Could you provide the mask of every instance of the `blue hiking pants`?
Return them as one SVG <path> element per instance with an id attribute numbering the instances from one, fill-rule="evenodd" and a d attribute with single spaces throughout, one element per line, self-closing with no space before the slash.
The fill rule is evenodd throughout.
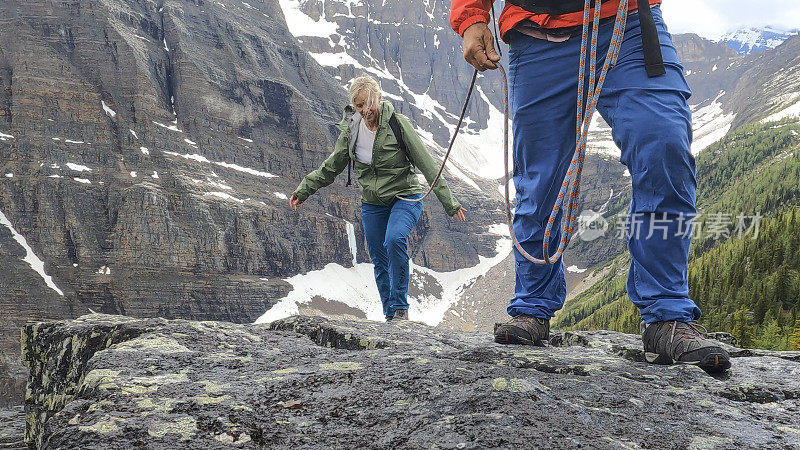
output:
<path id="1" fill-rule="evenodd" d="M 698 319 L 701 311 L 689 297 L 687 278 L 687 263 L 691 234 L 685 232 L 687 218 L 695 216 L 695 161 L 689 149 L 692 137 L 691 114 L 687 100 L 691 94 L 669 34 L 663 22 L 660 8 L 652 8 L 667 74 L 651 78 L 645 72 L 638 13 L 629 16 L 617 63 L 608 73 L 596 108 L 612 129 L 612 138 L 621 151 L 621 161 L 629 170 L 633 182 L 628 224 L 637 224 L 638 230 L 629 229 L 626 238 L 632 260 L 628 274 L 627 293 L 646 323 L 670 320 L 689 321 Z M 542 258 L 542 242 L 545 228 L 574 151 L 577 85 L 581 35 L 559 43 L 531 37 L 511 30 L 509 57 L 510 104 L 514 143 L 514 180 L 517 204 L 513 224 L 515 233 L 524 249 L 536 258 Z M 507 310 L 511 316 L 525 314 L 549 319 L 564 304 L 566 289 L 563 264 L 537 265 L 528 261 L 515 249 L 515 294 Z M 598 71 L 605 59 L 613 27 L 611 23 L 601 26 L 598 38 Z M 550 238 L 552 254 L 561 237 L 559 214 Z"/>
<path id="2" fill-rule="evenodd" d="M 362 221 L 368 250 L 374 266 L 374 273 L 377 286 L 382 302 L 384 314 L 387 318 L 393 318 L 396 310 L 407 310 L 409 306 L 407 300 L 407 295 L 409 279 L 409 258 L 407 250 L 407 242 L 409 234 L 421 215 L 424 201 L 412 202 L 396 199 L 390 206 L 375 205 L 362 203 L 361 210 Z M 410 195 L 409 198 L 419 198 L 422 194 Z"/>

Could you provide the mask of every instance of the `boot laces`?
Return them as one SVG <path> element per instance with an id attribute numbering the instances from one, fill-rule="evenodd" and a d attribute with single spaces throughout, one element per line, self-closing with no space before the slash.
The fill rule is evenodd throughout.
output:
<path id="1" fill-rule="evenodd" d="M 694 340 L 706 338 L 707 329 L 701 325 L 695 322 L 685 322 L 673 321 L 672 324 L 670 338 L 670 344 L 674 344 L 676 334 L 681 339 L 689 339 Z M 682 324 L 679 328 L 678 324 Z"/>

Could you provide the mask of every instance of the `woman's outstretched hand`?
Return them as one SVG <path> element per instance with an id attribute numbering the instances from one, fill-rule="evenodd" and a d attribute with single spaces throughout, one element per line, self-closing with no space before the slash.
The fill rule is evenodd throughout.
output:
<path id="1" fill-rule="evenodd" d="M 462 221 L 466 221 L 466 219 L 464 213 L 464 212 L 468 211 L 466 209 L 462 207 L 457 213 L 450 217 L 456 217 L 460 220 Z"/>
<path id="2" fill-rule="evenodd" d="M 302 201 L 298 199 L 295 195 L 292 195 L 289 200 L 289 204 L 292 209 L 296 210 L 302 205 Z"/>

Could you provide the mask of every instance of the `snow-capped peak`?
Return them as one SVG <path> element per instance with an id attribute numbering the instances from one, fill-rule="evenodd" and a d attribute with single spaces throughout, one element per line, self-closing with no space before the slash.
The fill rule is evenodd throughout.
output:
<path id="1" fill-rule="evenodd" d="M 766 50 L 776 47 L 792 36 L 800 33 L 800 29 L 784 30 L 769 26 L 758 28 L 753 27 L 734 31 L 724 35 L 719 41 L 724 43 L 741 55 Z"/>

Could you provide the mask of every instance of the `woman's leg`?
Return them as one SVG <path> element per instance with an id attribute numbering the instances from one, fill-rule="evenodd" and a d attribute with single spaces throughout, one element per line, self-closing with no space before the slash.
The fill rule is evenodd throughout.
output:
<path id="1" fill-rule="evenodd" d="M 421 215 L 423 206 L 422 201 L 412 202 L 397 199 L 391 207 L 391 212 L 386 231 L 384 245 L 389 259 L 389 272 L 391 283 L 391 292 L 389 298 L 389 312 L 388 316 L 393 317 L 396 310 L 407 310 L 409 306 L 407 300 L 407 295 L 409 279 L 409 258 L 407 250 L 407 242 L 409 234 Z M 419 198 L 422 194 L 417 194 L 411 198 Z"/>
<path id="2" fill-rule="evenodd" d="M 364 229 L 367 246 L 371 259 L 374 265 L 374 272 L 376 283 L 381 299 L 384 315 L 387 317 L 393 317 L 393 312 L 389 308 L 391 285 L 389 277 L 389 261 L 386 250 L 384 246 L 384 241 L 391 210 L 390 207 L 377 205 L 373 205 L 362 203 L 361 211 L 362 223 Z"/>

